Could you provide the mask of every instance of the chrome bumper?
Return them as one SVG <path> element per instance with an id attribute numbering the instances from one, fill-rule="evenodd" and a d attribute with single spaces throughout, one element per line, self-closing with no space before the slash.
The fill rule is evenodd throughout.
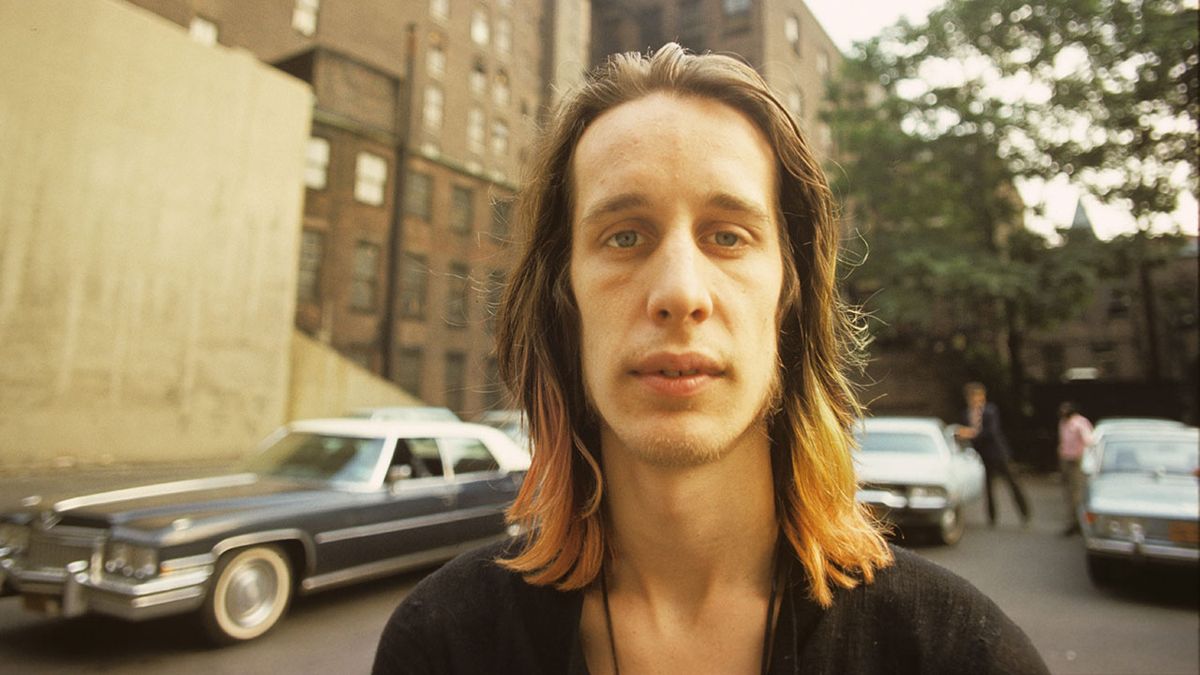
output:
<path id="1" fill-rule="evenodd" d="M 118 578 L 92 572 L 86 560 L 72 563 L 64 569 L 22 569 L 11 560 L 1 560 L 0 565 L 0 586 L 24 597 L 26 608 L 52 616 L 72 617 L 91 612 L 113 616 L 133 621 L 183 613 L 199 608 L 203 601 L 214 568 L 210 563 L 145 580 Z"/>
<path id="2" fill-rule="evenodd" d="M 1099 537 L 1085 536 L 1086 549 L 1091 553 L 1134 560 L 1156 561 L 1189 564 L 1200 564 L 1200 549 L 1179 547 L 1142 541 L 1118 540 Z"/>

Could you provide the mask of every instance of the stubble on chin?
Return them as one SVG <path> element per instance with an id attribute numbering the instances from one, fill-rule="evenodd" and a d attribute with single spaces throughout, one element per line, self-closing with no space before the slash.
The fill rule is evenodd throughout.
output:
<path id="1" fill-rule="evenodd" d="M 769 386 L 763 393 L 756 412 L 747 424 L 742 427 L 719 424 L 713 425 L 715 432 L 703 436 L 701 429 L 651 431 L 624 429 L 609 423 L 599 411 L 588 389 L 586 398 L 589 417 L 596 421 L 602 437 L 609 435 L 615 437 L 628 452 L 650 466 L 667 469 L 687 469 L 719 461 L 751 435 L 761 434 L 766 436 L 772 419 L 780 409 L 782 398 L 782 386 L 780 370 L 776 370 Z"/>

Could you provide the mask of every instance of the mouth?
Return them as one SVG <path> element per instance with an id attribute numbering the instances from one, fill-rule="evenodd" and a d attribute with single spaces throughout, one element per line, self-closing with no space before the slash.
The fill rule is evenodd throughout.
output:
<path id="1" fill-rule="evenodd" d="M 726 370 L 720 362 L 703 354 L 695 353 L 676 354 L 668 353 L 657 353 L 642 359 L 634 364 L 629 373 L 656 393 L 672 396 L 690 396 L 698 393 L 715 380 L 725 375 Z"/>

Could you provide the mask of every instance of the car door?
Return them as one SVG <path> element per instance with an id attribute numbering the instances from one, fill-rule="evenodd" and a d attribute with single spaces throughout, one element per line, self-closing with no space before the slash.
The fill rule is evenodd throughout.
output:
<path id="1" fill-rule="evenodd" d="M 517 485 L 511 476 L 501 470 L 496 458 L 483 440 L 465 435 L 442 438 L 440 442 L 452 481 L 457 491 L 457 512 L 454 527 L 454 536 L 460 541 L 475 541 L 503 534 L 505 529 L 504 511 L 515 497 Z"/>
<path id="2" fill-rule="evenodd" d="M 437 441 L 432 438 L 398 438 L 395 443 L 387 479 L 381 491 L 359 506 L 354 525 L 320 533 L 317 537 L 318 553 L 318 574 L 368 565 L 380 565 L 425 557 L 436 558 L 437 551 L 455 543 L 451 524 L 456 503 L 457 488 L 446 473 Z"/>

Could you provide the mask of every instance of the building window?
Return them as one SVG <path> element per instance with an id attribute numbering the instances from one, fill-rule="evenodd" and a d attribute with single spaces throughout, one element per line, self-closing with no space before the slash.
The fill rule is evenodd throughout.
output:
<path id="1" fill-rule="evenodd" d="M 700 0 L 681 0 L 678 15 L 678 32 L 680 44 L 698 53 L 703 51 L 706 41 L 705 37 L 707 28 Z"/>
<path id="2" fill-rule="evenodd" d="M 218 43 L 218 26 L 212 21 L 203 17 L 196 16 L 192 18 L 189 28 L 189 35 L 194 41 L 207 46 L 212 46 Z"/>
<path id="3" fill-rule="evenodd" d="M 492 210 L 491 233 L 494 237 L 500 240 L 504 240 L 508 237 L 509 231 L 509 221 L 511 213 L 512 203 L 511 198 L 502 198 L 495 200 L 492 204 Z"/>
<path id="4" fill-rule="evenodd" d="M 442 35 L 436 32 L 432 32 L 429 37 L 429 46 L 426 53 L 426 62 L 427 72 L 430 77 L 436 79 L 440 79 L 444 76 L 446 64 L 446 58 Z"/>
<path id="5" fill-rule="evenodd" d="M 475 107 L 468 110 L 467 123 L 467 135 L 468 149 L 475 154 L 483 154 L 485 146 L 485 118 L 482 109 Z"/>
<path id="6" fill-rule="evenodd" d="M 473 11 L 470 30 L 472 40 L 479 46 L 487 46 L 490 38 L 490 28 L 486 10 L 482 8 L 477 8 Z"/>
<path id="7" fill-rule="evenodd" d="M 485 67 L 481 59 L 476 59 L 468 78 L 469 88 L 473 94 L 482 96 L 485 93 L 487 84 L 487 76 Z"/>
<path id="8" fill-rule="evenodd" d="M 496 21 L 495 42 L 496 50 L 503 55 L 509 55 L 511 52 L 511 24 L 508 19 L 501 18 Z"/>
<path id="9" fill-rule="evenodd" d="M 786 17 L 784 25 L 784 31 L 786 39 L 795 54 L 799 56 L 801 52 L 801 35 L 799 19 L 793 14 Z"/>
<path id="10" fill-rule="evenodd" d="M 804 99 L 802 91 L 797 88 L 793 88 L 788 94 L 788 105 L 790 109 L 797 118 L 803 117 L 804 111 Z"/>
<path id="11" fill-rule="evenodd" d="M 442 91 L 439 87 L 432 85 L 428 85 L 425 89 L 425 94 L 423 110 L 423 124 L 426 130 L 432 132 L 439 132 L 442 126 L 443 114 L 443 95 Z"/>
<path id="12" fill-rule="evenodd" d="M 424 363 L 424 351 L 419 347 L 407 347 L 398 350 L 397 359 L 397 369 L 396 380 L 400 388 L 420 399 L 420 393 Z"/>
<path id="13" fill-rule="evenodd" d="M 466 326 L 468 318 L 469 269 L 460 263 L 450 263 L 449 268 L 449 285 L 447 291 L 445 322 L 453 327 L 460 328 Z"/>
<path id="14" fill-rule="evenodd" d="M 752 5 L 752 0 L 722 0 L 722 8 L 726 16 L 734 16 L 748 13 Z"/>
<path id="15" fill-rule="evenodd" d="M 448 19 L 449 11 L 449 0 L 430 0 L 429 5 L 430 16 L 438 20 L 444 21 Z"/>
<path id="16" fill-rule="evenodd" d="M 830 59 L 828 54 L 823 50 L 818 52 L 816 63 L 817 71 L 821 77 L 828 77 L 830 73 Z"/>
<path id="17" fill-rule="evenodd" d="M 324 189 L 327 184 L 327 174 L 330 152 L 330 147 L 327 139 L 319 137 L 310 137 L 306 150 L 305 184 L 308 188 L 317 190 Z"/>
<path id="18" fill-rule="evenodd" d="M 506 275 L 504 271 L 500 270 L 491 270 L 488 275 L 486 291 L 486 306 L 485 310 L 487 318 L 486 323 L 489 330 L 494 329 L 495 319 L 501 303 L 506 284 Z"/>
<path id="19" fill-rule="evenodd" d="M 499 70 L 496 74 L 493 89 L 493 100 L 496 106 L 503 107 L 509 105 L 511 93 L 508 75 L 504 70 Z"/>
<path id="20" fill-rule="evenodd" d="M 452 197 L 450 213 L 450 227 L 460 233 L 467 233 L 471 231 L 473 220 L 473 212 L 474 192 L 469 188 L 455 185 L 452 190 Z"/>
<path id="21" fill-rule="evenodd" d="M 354 195 L 356 200 L 371 205 L 378 206 L 384 204 L 384 196 L 388 170 L 386 160 L 379 156 L 364 151 L 357 154 L 356 169 L 356 174 Z"/>
<path id="22" fill-rule="evenodd" d="M 428 290 L 428 262 L 425 256 L 406 252 L 404 256 L 399 297 L 399 312 L 402 317 L 413 319 L 421 319 L 425 318 Z"/>
<path id="23" fill-rule="evenodd" d="M 497 120 L 493 123 L 492 130 L 492 148 L 493 154 L 497 157 L 503 157 L 507 155 L 509 147 L 508 138 L 508 128 L 505 122 Z"/>
<path id="24" fill-rule="evenodd" d="M 293 13 L 292 24 L 293 28 L 302 35 L 311 36 L 315 33 L 317 26 L 317 17 L 319 6 L 319 0 L 297 0 Z"/>
<path id="25" fill-rule="evenodd" d="M 432 208 L 432 178 L 427 174 L 409 171 L 405 187 L 405 202 L 404 209 L 407 214 L 416 216 L 426 221 L 430 220 Z"/>
<path id="26" fill-rule="evenodd" d="M 464 409 L 466 382 L 465 384 L 466 362 L 465 355 L 459 352 L 447 352 L 445 356 L 445 404 L 452 410 L 460 412 Z"/>
<path id="27" fill-rule="evenodd" d="M 1127 318 L 1133 303 L 1132 297 L 1128 290 L 1117 288 L 1111 289 L 1107 311 L 1107 318 L 1110 320 Z"/>
<path id="28" fill-rule="evenodd" d="M 493 357 L 487 360 L 486 370 L 487 380 L 484 405 L 488 410 L 499 410 L 505 408 L 505 402 L 506 396 L 505 387 L 499 375 L 498 360 Z"/>
<path id="29" fill-rule="evenodd" d="M 319 231 L 305 229 L 302 233 L 297 290 L 297 298 L 299 302 L 317 302 L 319 298 L 319 289 L 320 273 L 324 244 L 324 234 Z"/>
<path id="30" fill-rule="evenodd" d="M 351 291 L 351 305 L 354 309 L 364 311 L 375 311 L 377 302 L 379 272 L 378 274 L 380 246 L 372 242 L 359 241 L 355 250 Z"/>

